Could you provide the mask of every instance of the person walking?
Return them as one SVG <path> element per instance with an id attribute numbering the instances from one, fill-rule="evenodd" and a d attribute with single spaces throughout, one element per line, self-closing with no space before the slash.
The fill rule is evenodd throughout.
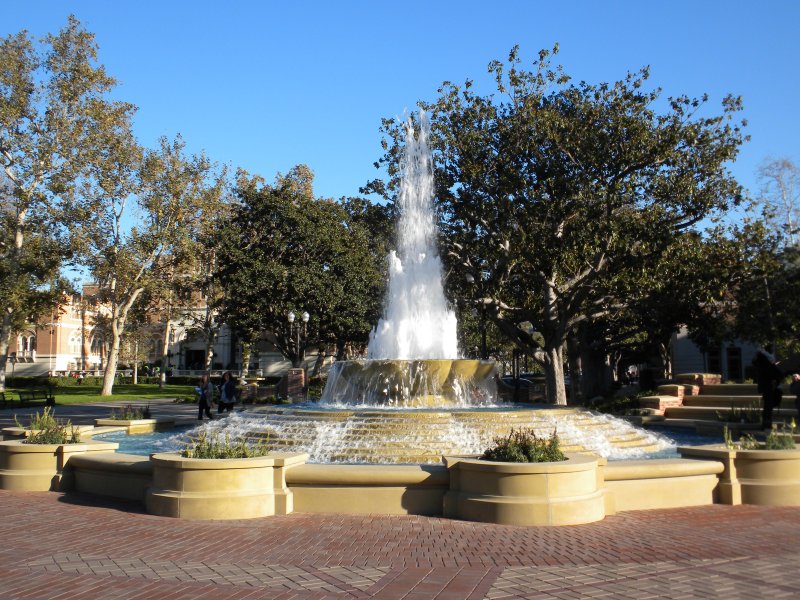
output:
<path id="1" fill-rule="evenodd" d="M 202 420 L 204 412 L 209 419 L 213 419 L 213 416 L 210 410 L 213 397 L 213 387 L 210 382 L 208 374 L 203 374 L 200 378 L 199 385 L 196 389 L 199 396 L 198 420 Z"/>
<path id="2" fill-rule="evenodd" d="M 800 423 L 800 374 L 794 372 L 789 388 L 790 393 L 794 395 L 795 399 L 795 407 L 798 413 L 798 420 L 795 421 Z"/>
<path id="3" fill-rule="evenodd" d="M 782 392 L 780 386 L 783 376 L 782 372 L 775 362 L 774 358 L 765 350 L 761 349 L 757 353 L 752 362 L 755 372 L 754 373 L 759 392 L 762 397 L 762 428 L 769 430 L 772 426 L 772 415 L 774 407 L 780 404 L 782 396 Z"/>
<path id="4" fill-rule="evenodd" d="M 223 375 L 221 385 L 219 386 L 220 394 L 218 405 L 218 415 L 226 411 L 232 411 L 236 400 L 236 386 L 231 373 L 226 371 Z"/>

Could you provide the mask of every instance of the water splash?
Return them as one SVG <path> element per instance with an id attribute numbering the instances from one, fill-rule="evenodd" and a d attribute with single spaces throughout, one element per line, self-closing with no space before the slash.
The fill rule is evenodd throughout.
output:
<path id="1" fill-rule="evenodd" d="M 419 127 L 416 133 L 410 119 L 406 126 L 406 140 L 398 204 L 400 215 L 398 226 L 398 249 L 389 254 L 389 287 L 385 314 L 371 334 L 367 352 L 368 359 L 454 359 L 458 357 L 456 314 L 448 308 L 442 285 L 442 266 L 437 250 L 437 229 L 433 205 L 434 185 L 431 154 L 428 145 L 430 126 L 425 111 L 419 111 Z"/>
<path id="2" fill-rule="evenodd" d="M 178 450 L 203 432 L 236 441 L 244 439 L 254 443 L 266 442 L 273 450 L 307 452 L 311 463 L 439 463 L 443 454 L 480 454 L 490 446 L 496 437 L 507 435 L 510 428 L 533 428 L 538 436 L 547 437 L 557 429 L 562 448 L 568 451 L 589 451 L 612 460 L 645 458 L 665 449 L 674 449 L 675 442 L 662 435 L 636 428 L 621 419 L 588 411 L 549 409 L 527 409 L 489 408 L 451 411 L 435 410 L 386 411 L 323 409 L 315 405 L 263 408 L 253 412 L 237 413 L 203 424 L 188 432 L 173 435 L 158 443 L 157 451 Z"/>

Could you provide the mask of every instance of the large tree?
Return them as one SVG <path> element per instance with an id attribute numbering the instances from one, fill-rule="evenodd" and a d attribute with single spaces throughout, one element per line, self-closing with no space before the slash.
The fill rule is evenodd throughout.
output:
<path id="1" fill-rule="evenodd" d="M 122 341 L 129 313 L 146 290 L 158 291 L 175 271 L 175 259 L 214 203 L 208 199 L 217 197 L 217 182 L 213 177 L 213 164 L 203 155 L 186 156 L 184 141 L 179 136 L 174 140 L 161 139 L 157 150 L 142 151 L 134 138 L 127 123 L 109 132 L 102 150 L 92 161 L 91 170 L 75 199 L 74 216 L 82 225 L 81 237 L 83 254 L 87 267 L 99 285 L 98 297 L 109 309 L 110 346 L 101 395 L 111 395 Z"/>
<path id="2" fill-rule="evenodd" d="M 225 291 L 220 315 L 245 341 L 252 342 L 261 333 L 267 333 L 283 355 L 296 366 L 303 364 L 306 348 L 321 345 L 335 345 L 340 355 L 350 343 L 363 344 L 379 315 L 384 285 L 383 256 L 378 256 L 368 223 L 376 222 L 375 235 L 385 226 L 386 214 L 361 201 L 352 199 L 343 203 L 313 197 L 313 173 L 301 164 L 285 175 L 279 175 L 271 186 L 259 178 L 240 177 L 237 191 L 238 201 L 228 225 L 219 229 L 216 278 Z M 311 314 L 299 345 L 297 333 L 287 322 L 288 312 Z"/>
<path id="3" fill-rule="evenodd" d="M 9 342 L 14 328 L 42 300 L 41 291 L 56 279 L 60 261 L 69 254 L 61 201 L 84 169 L 98 143 L 96 138 L 126 116 L 132 108 L 127 104 L 111 101 L 108 95 L 116 83 L 97 62 L 97 48 L 93 34 L 87 32 L 72 15 L 62 30 L 38 43 L 25 31 L 0 39 L 0 161 L 8 184 L 0 187 L 3 203 L 4 244 L 0 251 L 4 292 L 0 296 L 0 390 L 4 388 L 5 373 Z"/>
<path id="4" fill-rule="evenodd" d="M 737 97 L 724 98 L 721 116 L 700 117 L 705 101 L 682 97 L 662 99 L 660 90 L 647 91 L 647 68 L 611 84 L 571 83 L 560 68 L 551 68 L 549 51 L 541 51 L 531 70 L 522 68 L 516 47 L 510 54 L 507 66 L 497 60 L 488 66 L 497 84 L 497 95 L 475 94 L 471 80 L 461 86 L 445 82 L 436 101 L 419 103 L 430 115 L 435 163 L 436 190 L 446 248 L 443 254 L 450 268 L 461 276 L 449 278 L 457 286 L 469 275 L 480 284 L 481 296 L 475 300 L 485 313 L 518 347 L 538 360 L 545 370 L 549 402 L 564 404 L 563 351 L 568 336 L 581 324 L 612 311 L 606 284 L 610 274 L 642 268 L 667 247 L 671 237 L 735 202 L 741 190 L 725 167 L 735 157 L 744 135 L 733 119 L 742 104 Z M 388 149 L 383 159 L 392 175 L 397 175 L 401 123 L 385 120 Z"/>

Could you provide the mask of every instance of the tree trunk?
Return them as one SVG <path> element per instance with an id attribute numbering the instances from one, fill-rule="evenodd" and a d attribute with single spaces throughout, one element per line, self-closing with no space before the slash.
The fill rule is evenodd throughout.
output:
<path id="1" fill-rule="evenodd" d="M 121 340 L 121 333 L 118 322 L 120 318 L 112 318 L 112 344 L 107 359 L 106 366 L 103 378 L 102 388 L 100 394 L 102 396 L 108 396 L 112 395 L 114 382 L 118 363 Z"/>
<path id="2" fill-rule="evenodd" d="M 137 288 L 130 295 L 126 302 L 120 305 L 115 306 L 111 318 L 112 344 L 107 359 L 100 396 L 110 396 L 113 392 L 113 388 L 119 357 L 122 335 L 123 337 L 128 312 L 144 289 L 145 288 Z M 116 285 L 112 285 L 112 289 L 116 289 Z"/>
<path id="3" fill-rule="evenodd" d="M 205 371 L 210 372 L 213 367 L 213 348 L 215 344 L 217 335 L 216 330 L 212 331 L 209 331 L 206 337 L 205 358 Z"/>
<path id="4" fill-rule="evenodd" d="M 569 371 L 570 375 L 569 398 L 570 402 L 574 404 L 583 400 L 583 396 L 581 388 L 581 384 L 582 372 L 580 354 L 580 348 L 576 335 L 571 335 L 567 341 L 567 348 Z"/>
<path id="5" fill-rule="evenodd" d="M 166 383 L 166 371 L 168 366 L 170 335 L 169 336 L 170 330 L 169 310 L 164 325 L 164 329 L 162 335 L 163 344 L 162 345 L 161 368 L 159 378 L 159 388 L 163 388 Z"/>
<path id="6" fill-rule="evenodd" d="M 133 385 L 138 385 L 138 338 L 134 343 L 134 358 L 133 365 L 134 363 L 133 374 Z"/>
<path id="7" fill-rule="evenodd" d="M 8 360 L 8 354 L 12 333 L 11 318 L 11 314 L 4 310 L 2 321 L 0 325 L 0 392 L 5 391 L 6 377 L 6 371 Z"/>
<path id="8" fill-rule="evenodd" d="M 545 355 L 544 365 L 547 401 L 552 404 L 559 405 L 566 405 L 567 403 L 563 373 L 562 352 L 561 347 L 546 347 L 544 351 Z"/>
<path id="9" fill-rule="evenodd" d="M 322 367 L 324 363 L 325 358 L 325 354 L 318 349 L 316 359 L 312 371 L 311 378 L 320 377 Z"/>
<path id="10" fill-rule="evenodd" d="M 242 364 L 241 373 L 242 378 L 246 378 L 248 374 L 250 361 L 252 356 L 252 344 L 248 343 L 242 343 Z"/>

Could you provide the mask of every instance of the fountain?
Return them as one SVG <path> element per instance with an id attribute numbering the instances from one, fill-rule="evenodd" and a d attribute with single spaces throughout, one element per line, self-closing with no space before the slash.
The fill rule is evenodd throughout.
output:
<path id="1" fill-rule="evenodd" d="M 437 252 L 431 157 L 427 143 L 429 123 L 421 111 L 418 131 L 408 122 L 399 198 L 398 249 L 389 255 L 389 287 L 385 313 L 371 334 L 367 360 L 339 361 L 333 365 L 319 404 L 282 407 L 260 407 L 202 426 L 253 439 L 266 439 L 275 449 L 309 452 L 310 462 L 377 463 L 439 463 L 443 454 L 481 453 L 496 436 L 504 435 L 512 428 L 531 427 L 546 437 L 556 428 L 566 451 L 589 450 L 609 458 L 638 458 L 670 444 L 662 437 L 634 428 L 622 420 L 573 408 L 536 407 L 498 403 L 494 362 L 458 358 L 455 314 L 449 309 L 443 292 L 441 263 Z"/>

